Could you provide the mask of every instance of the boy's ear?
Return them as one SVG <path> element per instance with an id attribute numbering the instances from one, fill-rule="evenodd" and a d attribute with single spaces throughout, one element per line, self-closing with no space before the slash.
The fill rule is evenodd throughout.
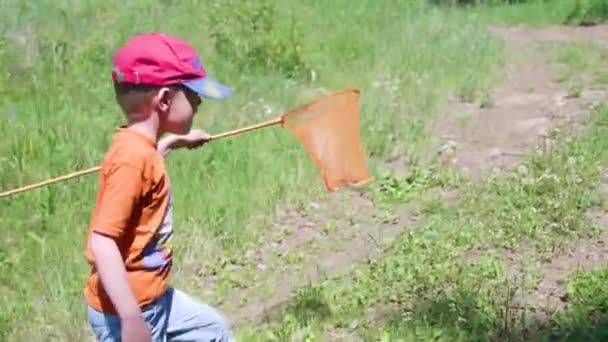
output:
<path id="1" fill-rule="evenodd" d="M 170 88 L 166 87 L 162 87 L 157 93 L 154 99 L 154 103 L 157 108 L 162 112 L 165 112 L 169 110 L 171 102 L 172 94 Z"/>

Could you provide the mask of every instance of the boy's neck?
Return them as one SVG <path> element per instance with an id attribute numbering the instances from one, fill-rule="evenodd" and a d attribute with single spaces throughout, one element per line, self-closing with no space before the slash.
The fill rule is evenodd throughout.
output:
<path id="1" fill-rule="evenodd" d="M 162 134 L 159 121 L 157 115 L 145 115 L 145 116 L 133 114 L 134 115 L 128 115 L 127 126 L 126 124 L 127 129 L 132 130 L 136 132 L 152 139 L 157 143 Z M 142 117 L 146 117 L 143 120 Z"/>

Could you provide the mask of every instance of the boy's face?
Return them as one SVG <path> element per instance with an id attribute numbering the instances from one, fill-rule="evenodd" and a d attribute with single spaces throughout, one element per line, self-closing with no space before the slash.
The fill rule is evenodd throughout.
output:
<path id="1" fill-rule="evenodd" d="M 201 99 L 198 94 L 184 86 L 172 92 L 165 108 L 163 118 L 165 120 L 161 120 L 161 124 L 164 131 L 176 134 L 185 134 L 189 132 L 192 126 L 193 117 L 197 113 L 199 105 L 201 104 Z"/>

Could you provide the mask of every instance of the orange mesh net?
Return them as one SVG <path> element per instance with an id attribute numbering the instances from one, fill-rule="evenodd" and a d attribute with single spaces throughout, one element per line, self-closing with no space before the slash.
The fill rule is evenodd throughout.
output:
<path id="1" fill-rule="evenodd" d="M 282 126 L 294 134 L 319 169 L 328 191 L 333 192 L 344 186 L 359 186 L 374 180 L 369 172 L 360 139 L 360 92 L 355 89 L 349 89 L 332 94 L 290 111 L 282 116 Z"/>

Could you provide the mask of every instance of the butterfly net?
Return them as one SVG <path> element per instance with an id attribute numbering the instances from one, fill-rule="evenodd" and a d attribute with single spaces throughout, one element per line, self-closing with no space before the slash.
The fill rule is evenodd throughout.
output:
<path id="1" fill-rule="evenodd" d="M 282 118 L 282 126 L 295 135 L 319 170 L 328 191 L 333 192 L 344 186 L 359 186 L 372 181 L 373 177 L 370 175 L 360 140 L 360 92 L 354 88 L 329 95 L 306 105 L 287 112 Z"/>

